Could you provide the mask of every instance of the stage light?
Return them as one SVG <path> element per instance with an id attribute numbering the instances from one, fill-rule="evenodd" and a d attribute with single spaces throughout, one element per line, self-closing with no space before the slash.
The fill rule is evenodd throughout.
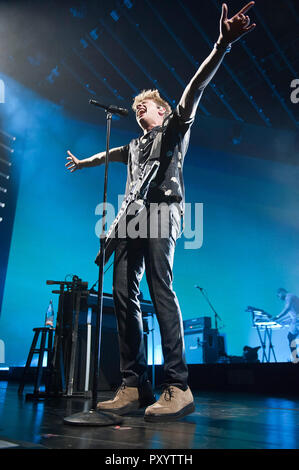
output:
<path id="1" fill-rule="evenodd" d="M 90 36 L 93 40 L 97 40 L 98 39 L 97 28 L 93 29 L 89 34 Z"/>
<path id="2" fill-rule="evenodd" d="M 13 141 L 17 140 L 16 139 L 16 137 L 11 135 L 4 131 L 0 129 L 0 134 L 4 135 L 4 136 Z"/>
<path id="3" fill-rule="evenodd" d="M 40 65 L 41 63 L 41 59 L 37 57 L 29 56 L 27 56 L 27 59 L 30 64 L 35 67 L 41 66 Z"/>
<path id="4" fill-rule="evenodd" d="M 236 137 L 233 137 L 232 139 L 232 143 L 235 145 L 239 145 L 241 142 L 241 138 L 239 137 L 240 138 Z"/>
<path id="5" fill-rule="evenodd" d="M 6 179 L 8 180 L 10 177 L 10 176 L 5 174 L 1 172 L 0 171 L 0 176 L 1 176 Z"/>
<path id="6" fill-rule="evenodd" d="M 124 0 L 124 4 L 128 9 L 132 8 L 133 5 L 131 1 L 129 0 Z"/>
<path id="7" fill-rule="evenodd" d="M 11 166 L 12 164 L 12 163 L 8 161 L 1 158 L 0 157 L 0 162 L 8 166 Z"/>
<path id="8" fill-rule="evenodd" d="M 112 10 L 114 11 L 111 11 L 110 15 L 113 19 L 116 23 L 117 22 L 119 18 L 119 16 L 116 10 Z"/>
<path id="9" fill-rule="evenodd" d="M 46 77 L 47 81 L 48 81 L 53 84 L 55 80 L 55 78 L 59 76 L 60 74 L 58 70 L 58 64 L 56 67 L 51 70 L 50 74 Z"/>
<path id="10" fill-rule="evenodd" d="M 242 141 L 242 127 L 243 129 L 242 123 L 235 123 L 233 127 L 232 134 L 232 141 L 233 145 L 239 145 Z"/>
<path id="11" fill-rule="evenodd" d="M 86 14 L 86 8 L 84 4 L 81 8 L 72 7 L 70 8 L 70 12 L 74 18 L 78 18 L 81 19 L 85 18 Z"/>
<path id="12" fill-rule="evenodd" d="M 14 153 L 14 150 L 11 148 L 7 146 L 0 142 L 0 146 L 6 149 L 8 152 L 13 153 Z"/>
<path id="13" fill-rule="evenodd" d="M 0 186 L 0 191 L 4 193 L 7 193 L 7 189 Z"/>
<path id="14" fill-rule="evenodd" d="M 87 41 L 83 38 L 82 39 L 81 37 L 80 42 L 84 49 L 85 49 L 89 46 L 88 45 Z"/>
<path id="15" fill-rule="evenodd" d="M 3 208 L 5 207 L 5 203 L 1 202 L 0 203 L 0 207 Z"/>

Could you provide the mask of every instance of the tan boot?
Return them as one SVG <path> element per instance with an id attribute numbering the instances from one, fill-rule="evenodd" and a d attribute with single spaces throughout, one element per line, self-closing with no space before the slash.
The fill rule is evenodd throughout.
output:
<path id="1" fill-rule="evenodd" d="M 146 408 L 145 413 L 144 419 L 147 421 L 169 421 L 178 419 L 191 413 L 195 411 L 195 407 L 194 403 L 193 396 L 189 387 L 184 391 L 174 386 L 168 386 L 163 392 L 158 401 L 152 405 Z"/>
<path id="2" fill-rule="evenodd" d="M 115 397 L 111 400 L 104 401 L 97 404 L 97 410 L 102 411 L 112 412 L 121 415 L 135 411 L 141 408 L 149 405 L 155 402 L 155 398 L 152 392 L 150 384 L 146 383 L 142 388 L 134 387 L 128 387 L 124 382 L 116 392 Z"/>

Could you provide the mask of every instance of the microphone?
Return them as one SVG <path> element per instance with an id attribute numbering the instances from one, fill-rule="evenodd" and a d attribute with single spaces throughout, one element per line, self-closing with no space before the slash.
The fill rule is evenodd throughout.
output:
<path id="1" fill-rule="evenodd" d="M 203 290 L 203 288 L 197 285 L 194 286 L 194 287 L 200 290 Z"/>
<path id="2" fill-rule="evenodd" d="M 113 105 L 104 105 L 94 100 L 90 99 L 88 103 L 101 108 L 108 112 L 109 112 L 113 114 L 117 114 L 121 116 L 126 116 L 130 113 L 129 112 L 127 109 L 118 107 Z"/>

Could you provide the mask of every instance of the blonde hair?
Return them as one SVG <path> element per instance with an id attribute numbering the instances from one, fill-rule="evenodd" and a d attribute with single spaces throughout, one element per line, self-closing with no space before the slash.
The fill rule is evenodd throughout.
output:
<path id="1" fill-rule="evenodd" d="M 147 89 L 149 90 L 144 90 L 135 97 L 133 103 L 132 108 L 136 113 L 137 105 L 140 103 L 144 100 L 148 99 L 153 101 L 159 106 L 161 106 L 166 109 L 166 115 L 170 114 L 172 110 L 169 104 L 169 103 L 162 99 L 157 89 Z"/>

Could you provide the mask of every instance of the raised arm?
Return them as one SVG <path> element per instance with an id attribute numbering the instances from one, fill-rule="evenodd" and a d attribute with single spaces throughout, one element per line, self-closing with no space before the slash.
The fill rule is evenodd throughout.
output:
<path id="1" fill-rule="evenodd" d="M 105 158 L 106 152 L 101 152 L 90 157 L 85 159 L 80 160 L 76 157 L 68 150 L 67 153 L 69 155 L 67 158 L 68 162 L 65 165 L 67 169 L 71 172 L 73 172 L 79 169 L 90 167 L 93 167 L 101 165 L 105 163 Z M 109 161 L 127 163 L 126 152 L 123 147 L 118 147 L 116 148 L 110 149 L 109 154 Z"/>
<path id="2" fill-rule="evenodd" d="M 188 120 L 195 115 L 198 105 L 204 90 L 214 76 L 222 62 L 225 55 L 230 49 L 231 45 L 245 35 L 254 29 L 257 24 L 250 24 L 250 18 L 246 14 L 251 7 L 256 3 L 252 0 L 236 14 L 232 18 L 228 19 L 228 8 L 225 2 L 222 6 L 222 12 L 220 22 L 220 32 L 219 37 L 212 52 L 200 66 L 198 70 L 189 83 L 184 91 L 179 103 L 180 113 L 184 120 Z"/>

